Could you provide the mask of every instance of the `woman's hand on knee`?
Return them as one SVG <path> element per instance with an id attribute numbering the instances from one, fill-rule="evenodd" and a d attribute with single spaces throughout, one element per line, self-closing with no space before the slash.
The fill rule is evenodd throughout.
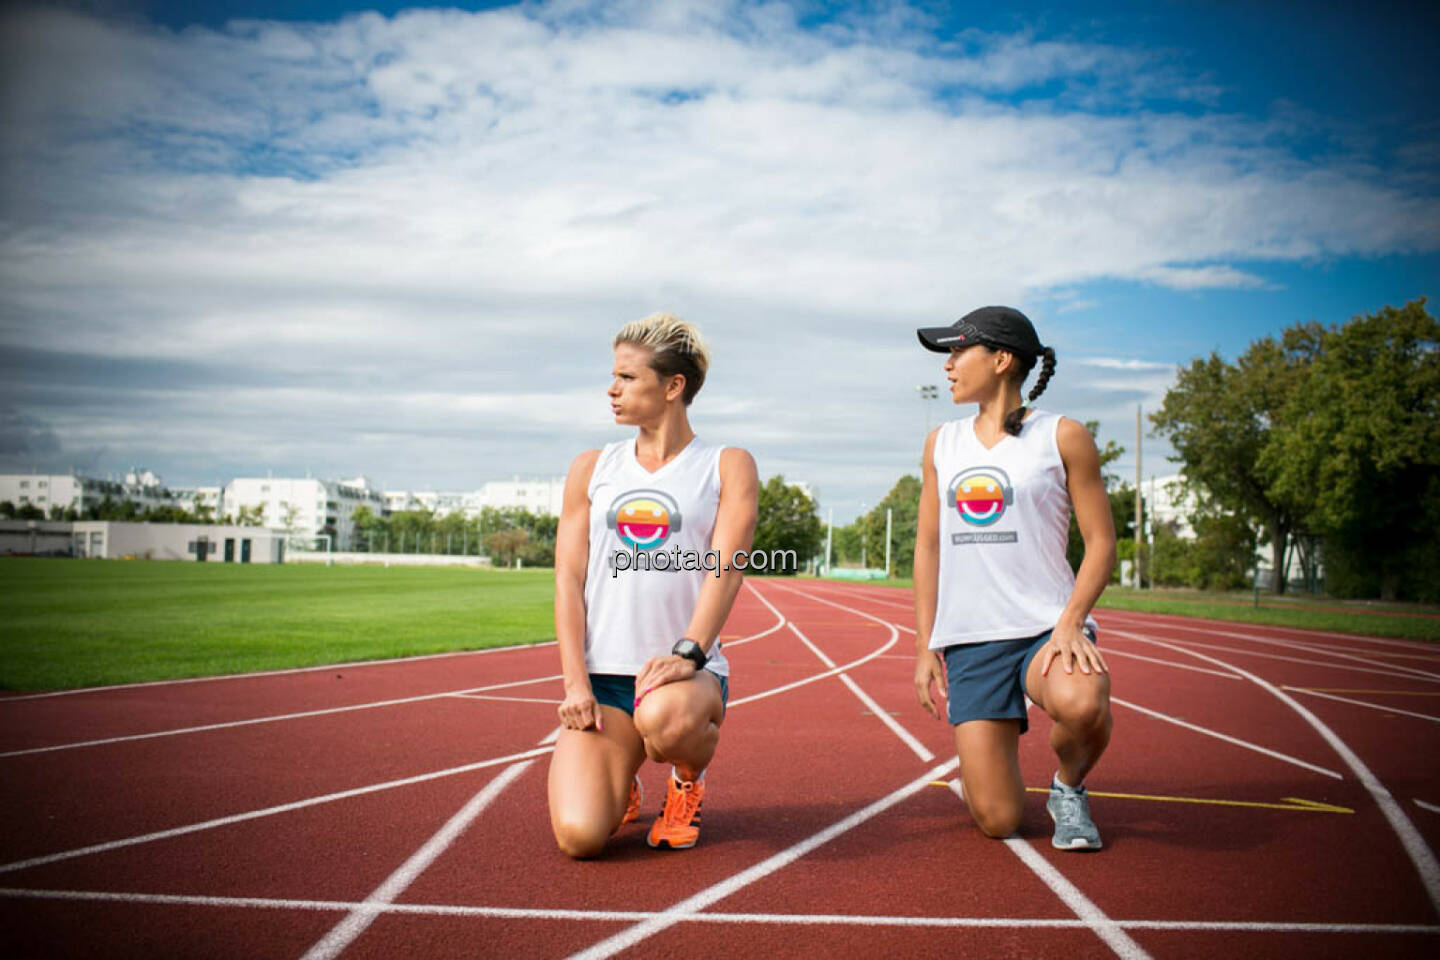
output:
<path id="1" fill-rule="evenodd" d="M 698 669 L 691 660 L 677 655 L 669 655 L 649 659 L 635 678 L 636 693 L 635 703 L 637 707 L 645 695 L 655 688 L 669 683 L 691 679 L 697 675 Z"/>
<path id="2" fill-rule="evenodd" d="M 1046 677 L 1051 666 L 1058 658 L 1067 674 L 1073 673 L 1077 663 L 1083 673 L 1108 673 L 1108 668 L 1096 645 L 1090 637 L 1087 629 L 1067 624 L 1058 624 L 1039 655 L 1041 660 L 1041 675 Z"/>
<path id="3" fill-rule="evenodd" d="M 947 681 L 945 671 L 939 657 L 934 651 L 924 650 L 917 656 L 914 680 L 917 697 L 921 706 L 936 719 L 942 719 L 936 700 L 944 700 L 947 696 Z"/>
<path id="4" fill-rule="evenodd" d="M 582 689 L 573 689 L 567 688 L 564 700 L 556 710 L 562 725 L 565 729 L 584 730 L 593 727 L 597 730 L 603 730 L 600 708 L 588 684 Z"/>

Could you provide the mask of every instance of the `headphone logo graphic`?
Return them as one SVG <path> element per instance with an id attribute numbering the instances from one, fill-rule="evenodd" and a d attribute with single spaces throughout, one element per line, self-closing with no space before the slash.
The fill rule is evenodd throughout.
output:
<path id="1" fill-rule="evenodd" d="M 678 506 L 673 497 L 661 491 L 650 489 L 640 489 L 625 492 L 617 496 L 607 514 L 606 521 L 608 528 L 614 532 L 626 546 L 641 550 L 651 550 L 663 545 L 671 533 L 680 531 L 682 519 Z"/>
<path id="2" fill-rule="evenodd" d="M 947 492 L 947 502 L 953 504 L 963 520 L 970 525 L 983 527 L 994 524 L 1014 502 L 1013 488 L 1007 474 L 998 467 L 973 467 L 957 474 L 950 483 Z"/>

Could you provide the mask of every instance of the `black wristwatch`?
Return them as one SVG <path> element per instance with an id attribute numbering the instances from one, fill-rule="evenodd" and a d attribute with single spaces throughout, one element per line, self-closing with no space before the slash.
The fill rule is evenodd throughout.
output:
<path id="1" fill-rule="evenodd" d="M 673 647 L 671 653 L 689 660 L 695 664 L 697 670 L 703 669 L 708 661 L 708 656 L 702 647 L 692 639 L 686 638 L 680 638 Z"/>

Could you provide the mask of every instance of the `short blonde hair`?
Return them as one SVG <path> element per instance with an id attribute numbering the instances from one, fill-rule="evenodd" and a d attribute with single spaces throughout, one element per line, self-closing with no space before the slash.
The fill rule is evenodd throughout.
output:
<path id="1" fill-rule="evenodd" d="M 645 348 L 651 351 L 650 367 L 662 378 L 678 375 L 685 376 L 683 402 L 688 406 L 703 385 L 709 365 L 709 351 L 697 327 L 670 313 L 656 312 L 642 319 L 625 324 L 615 336 L 613 346 L 617 347 L 623 343 Z"/>

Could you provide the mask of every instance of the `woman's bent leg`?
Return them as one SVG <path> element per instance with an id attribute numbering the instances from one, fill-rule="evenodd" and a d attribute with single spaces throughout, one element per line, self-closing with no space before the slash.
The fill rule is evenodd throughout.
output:
<path id="1" fill-rule="evenodd" d="M 718 745 L 719 727 L 723 719 L 724 709 L 719 680 L 710 672 L 701 670 L 691 679 L 662 685 L 645 694 L 636 710 L 634 720 L 635 729 L 643 739 L 646 754 L 653 760 L 671 763 L 682 780 L 695 781 L 709 764 Z"/>
<path id="2" fill-rule="evenodd" d="M 644 758 L 643 744 L 630 718 L 622 709 L 601 705 L 604 731 L 566 729 L 561 731 L 549 768 L 548 795 L 552 829 L 559 849 L 573 858 L 587 858 L 598 854 L 623 817 L 632 780 Z"/>
<path id="3" fill-rule="evenodd" d="M 1025 794 L 1018 758 L 1019 720 L 971 720 L 954 727 L 964 798 L 977 825 L 986 836 L 1000 840 L 1013 834 L 1020 824 Z"/>

